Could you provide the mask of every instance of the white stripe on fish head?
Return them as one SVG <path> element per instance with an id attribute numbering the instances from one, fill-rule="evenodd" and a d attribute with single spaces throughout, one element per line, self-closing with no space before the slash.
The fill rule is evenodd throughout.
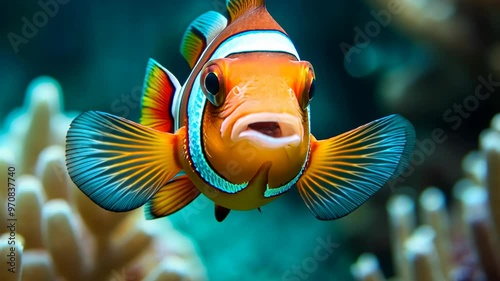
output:
<path id="1" fill-rule="evenodd" d="M 206 98 L 200 87 L 200 77 L 201 73 L 196 73 L 196 77 L 193 83 L 188 102 L 188 127 L 189 153 L 192 160 L 194 168 L 204 181 L 223 192 L 230 193 L 235 193 L 245 188 L 249 183 L 236 184 L 229 182 L 212 169 L 207 161 L 203 150 L 201 134 L 201 127 L 205 105 L 206 105 Z M 282 32 L 275 30 L 250 30 L 234 35 L 222 42 L 219 47 L 212 55 L 209 60 L 221 58 L 225 58 L 233 54 L 253 52 L 279 52 L 291 54 L 300 60 L 299 56 L 291 40 Z M 297 181 L 304 171 L 306 162 L 302 168 L 298 175 L 287 183 L 277 188 L 267 188 L 264 195 L 266 197 L 270 197 L 278 195 L 290 189 Z M 176 117 L 179 114 L 178 109 L 180 105 L 180 97 L 173 103 L 177 106 Z M 178 122 L 176 122 L 176 129 L 178 129 Z"/>

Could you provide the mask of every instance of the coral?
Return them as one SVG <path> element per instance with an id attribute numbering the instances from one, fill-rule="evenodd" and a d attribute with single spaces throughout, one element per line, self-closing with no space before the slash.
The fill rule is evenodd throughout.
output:
<path id="1" fill-rule="evenodd" d="M 396 280 L 464 280 L 500 280 L 500 173 L 500 131 L 498 126 L 500 114 L 496 114 L 489 129 L 484 130 L 480 137 L 480 150 L 472 152 L 463 159 L 463 166 L 466 177 L 458 182 L 453 189 L 453 201 L 447 209 L 445 194 L 436 187 L 429 187 L 420 196 L 419 201 L 421 225 L 416 228 L 416 204 L 410 196 L 402 194 L 396 195 L 389 201 L 387 208 L 390 220 L 391 230 L 392 255 Z M 372 254 L 363 254 L 351 268 L 351 272 L 357 280 L 384 280 L 376 257 Z"/>
<path id="2" fill-rule="evenodd" d="M 0 280 L 6 281 L 15 280 L 46 281 L 63 280 L 69 281 L 98 280 L 128 281 L 141 280 L 153 281 L 168 280 L 206 280 L 204 267 L 192 242 L 173 228 L 168 220 L 146 221 L 140 210 L 126 213 L 114 213 L 101 209 L 86 197 L 70 180 L 65 165 L 64 140 L 72 115 L 62 111 L 62 91 L 58 83 L 49 77 L 42 77 L 33 81 L 28 89 L 24 108 L 16 110 L 7 118 L 0 156 L 0 180 L 5 186 L 0 188 L 0 219 L 13 227 L 0 237 L 0 252 L 4 260 L 7 256 L 7 265 L 3 261 L 0 273 Z M 7 190 L 7 183 L 14 189 Z"/>

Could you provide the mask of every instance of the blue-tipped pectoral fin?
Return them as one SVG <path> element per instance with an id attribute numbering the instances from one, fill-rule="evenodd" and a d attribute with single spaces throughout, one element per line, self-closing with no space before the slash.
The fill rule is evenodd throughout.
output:
<path id="1" fill-rule="evenodd" d="M 405 170 L 415 142 L 415 130 L 409 121 L 398 115 L 391 115 L 386 117 L 376 120 L 333 138 L 317 141 L 311 135 L 311 154 L 307 168 L 297 183 L 298 190 L 305 203 L 313 214 L 320 220 L 333 220 L 349 214 L 361 205 L 391 179 Z"/>
<path id="2" fill-rule="evenodd" d="M 98 205 L 110 211 L 128 211 L 142 206 L 181 169 L 176 158 L 178 135 L 158 131 L 117 116 L 102 112 L 90 111 L 81 114 L 73 120 L 67 133 L 66 150 L 66 163 L 69 174 L 74 183 L 91 199 Z"/>

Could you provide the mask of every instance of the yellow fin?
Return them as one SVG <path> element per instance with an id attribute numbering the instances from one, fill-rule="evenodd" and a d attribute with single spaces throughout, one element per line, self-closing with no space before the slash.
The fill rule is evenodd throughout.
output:
<path id="1" fill-rule="evenodd" d="M 305 203 L 313 214 L 320 220 L 331 220 L 339 218 L 348 214 L 357 208 L 376 192 L 392 177 L 405 169 L 408 163 L 409 154 L 413 151 L 415 140 L 415 133 L 412 125 L 405 119 L 397 114 L 377 120 L 335 137 L 325 140 L 317 141 L 311 135 L 311 153 L 308 165 L 304 173 L 297 183 L 298 190 Z"/>
<path id="2" fill-rule="evenodd" d="M 154 219 L 166 216 L 174 213 L 181 209 L 194 200 L 200 193 L 200 192 L 186 175 L 182 175 L 173 179 L 160 189 L 145 205 L 145 213 L 146 219 Z"/>

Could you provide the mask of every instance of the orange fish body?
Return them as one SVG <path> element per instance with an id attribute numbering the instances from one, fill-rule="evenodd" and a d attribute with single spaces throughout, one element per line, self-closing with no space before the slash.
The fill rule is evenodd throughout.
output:
<path id="1" fill-rule="evenodd" d="M 141 124 L 101 112 L 85 112 L 73 121 L 67 136 L 67 164 L 69 173 L 75 184 L 97 204 L 111 211 L 127 211 L 145 205 L 146 217 L 151 218 L 162 217 L 178 211 L 202 193 L 214 201 L 217 220 L 222 221 L 231 210 L 246 210 L 257 209 L 282 195 L 295 186 L 311 211 L 318 219 L 329 220 L 341 217 L 353 211 L 405 167 L 415 139 L 412 125 L 401 116 L 393 115 L 372 122 L 333 138 L 318 141 L 310 133 L 309 104 L 314 94 L 316 77 L 311 63 L 301 60 L 289 37 L 267 12 L 263 0 L 229 0 L 227 4 L 229 20 L 217 12 L 207 12 L 196 19 L 187 29 L 181 45 L 181 52 L 193 69 L 182 88 L 174 76 L 155 61 L 150 59 L 146 74 L 142 104 Z"/>
<path id="2" fill-rule="evenodd" d="M 270 163 L 269 170 L 261 170 L 262 173 L 268 173 L 266 178 L 267 182 L 237 193 L 222 193 L 211 199 L 217 204 L 230 209 L 244 210 L 257 208 L 273 200 L 278 196 L 264 197 L 266 183 L 269 189 L 278 188 L 293 180 L 301 171 L 306 161 L 309 145 L 309 122 L 307 106 L 303 109 L 300 105 L 294 90 L 301 87 L 294 78 L 302 76 L 300 72 L 309 65 L 290 60 L 288 55 L 275 54 L 271 55 L 253 54 L 244 54 L 225 61 L 226 67 L 230 69 L 225 86 L 229 90 L 224 105 L 218 108 L 208 105 L 202 120 L 202 142 L 207 163 L 225 179 L 235 184 L 242 184 L 250 182 L 265 163 Z M 207 191 L 213 194 L 213 187 L 196 173 L 191 161 L 186 161 L 182 168 L 198 187 L 207 186 Z M 250 134 L 263 132 L 276 138 L 276 143 L 266 144 L 266 134 L 261 137 Z M 255 194 L 251 196 L 247 195 L 248 191 Z M 263 69 L 256 73 L 255 69 Z M 185 150 L 184 155 L 190 155 Z M 309 100 L 303 102 L 308 104 Z"/>

